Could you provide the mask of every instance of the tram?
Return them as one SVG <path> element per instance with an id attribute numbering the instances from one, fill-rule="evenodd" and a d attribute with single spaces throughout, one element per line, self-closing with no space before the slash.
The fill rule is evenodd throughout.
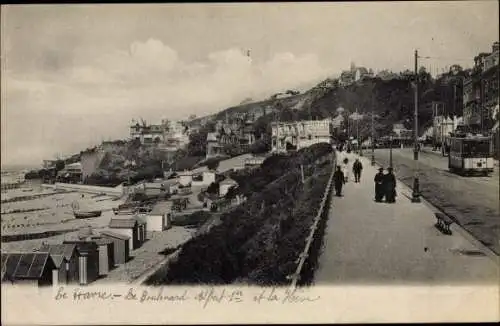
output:
<path id="1" fill-rule="evenodd" d="M 494 170 L 493 151 L 493 145 L 492 138 L 487 136 L 458 133 L 452 133 L 449 138 L 449 144 L 448 167 L 451 172 L 465 175 L 480 174 L 488 176 Z"/>

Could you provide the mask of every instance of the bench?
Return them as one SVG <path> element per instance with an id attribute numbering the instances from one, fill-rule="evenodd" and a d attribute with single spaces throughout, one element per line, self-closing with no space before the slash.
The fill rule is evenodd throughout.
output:
<path id="1" fill-rule="evenodd" d="M 449 226 L 455 222 L 453 219 L 446 215 L 442 213 L 439 212 L 434 214 L 437 220 L 437 222 L 434 226 L 444 234 L 449 235 L 453 234 L 452 233 Z"/>

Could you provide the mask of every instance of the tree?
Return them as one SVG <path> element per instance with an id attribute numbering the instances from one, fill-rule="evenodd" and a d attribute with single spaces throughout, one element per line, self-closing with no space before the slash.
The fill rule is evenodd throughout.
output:
<path id="1" fill-rule="evenodd" d="M 229 188 L 225 196 L 225 200 L 226 199 L 230 200 L 236 198 L 239 192 L 237 187 L 235 186 L 233 186 Z"/>
<path id="2" fill-rule="evenodd" d="M 461 73 L 462 71 L 463 73 L 463 69 L 460 65 L 456 64 L 452 64 L 454 65 L 451 65 L 449 69 L 449 73 L 452 75 L 456 75 Z"/>
<path id="3" fill-rule="evenodd" d="M 224 153 L 225 153 L 229 156 L 233 157 L 241 154 L 241 151 L 239 147 L 235 144 L 225 144 L 223 148 Z"/>
<path id="4" fill-rule="evenodd" d="M 219 185 L 215 182 L 212 182 L 208 187 L 206 191 L 209 194 L 215 195 L 218 194 L 219 189 Z"/>
<path id="5" fill-rule="evenodd" d="M 187 147 L 188 155 L 193 156 L 205 156 L 206 154 L 206 141 L 208 132 L 203 131 L 201 132 L 194 133 L 189 136 L 189 143 Z"/>
<path id="6" fill-rule="evenodd" d="M 265 153 L 270 151 L 271 147 L 270 140 L 269 142 L 269 137 L 265 137 L 263 138 L 258 140 L 252 144 L 250 148 L 250 152 L 253 154 L 260 154 Z"/>
<path id="7" fill-rule="evenodd" d="M 206 166 L 207 164 L 207 167 L 211 170 L 216 170 L 218 168 L 219 164 L 219 160 L 215 159 L 210 159 L 212 160 L 208 160 Z"/>

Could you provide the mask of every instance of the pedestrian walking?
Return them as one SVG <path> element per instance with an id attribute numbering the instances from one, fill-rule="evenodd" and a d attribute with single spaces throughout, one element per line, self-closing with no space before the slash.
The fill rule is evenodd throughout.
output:
<path id="1" fill-rule="evenodd" d="M 335 172 L 333 177 L 334 181 L 334 185 L 336 194 L 336 196 L 340 197 L 342 192 L 342 189 L 343 185 L 345 182 L 344 176 L 340 166 L 337 166 L 337 168 Z"/>
<path id="2" fill-rule="evenodd" d="M 353 165 L 353 171 L 355 179 L 355 182 L 358 183 L 360 182 L 361 173 L 363 168 L 362 163 L 358 160 L 360 159 L 356 159 Z"/>
<path id="3" fill-rule="evenodd" d="M 385 183 L 384 185 L 385 177 L 384 172 L 383 174 L 384 169 L 382 168 L 383 167 L 379 168 L 379 172 L 376 174 L 374 179 L 375 185 L 375 201 L 378 202 L 382 202 L 384 195 L 384 191 Z"/>
<path id="4" fill-rule="evenodd" d="M 344 177 L 344 183 L 347 183 L 349 179 L 349 164 L 348 166 L 349 161 L 347 157 L 343 159 L 342 170 Z"/>
<path id="5" fill-rule="evenodd" d="M 395 203 L 396 199 L 396 180 L 392 167 L 388 167 L 388 172 L 384 177 L 385 190 L 386 202 L 391 203 Z"/>

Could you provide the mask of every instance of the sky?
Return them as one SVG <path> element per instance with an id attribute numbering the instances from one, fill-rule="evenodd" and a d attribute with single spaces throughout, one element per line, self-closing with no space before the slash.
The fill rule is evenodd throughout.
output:
<path id="1" fill-rule="evenodd" d="M 131 119 L 144 118 L 147 122 L 158 123 L 162 118 L 183 119 L 192 114 L 203 116 L 236 105 L 247 98 L 258 100 L 288 89 L 304 90 L 327 77 L 336 76 L 352 63 L 379 71 L 385 69 L 400 71 L 413 68 L 413 53 L 416 48 L 421 55 L 437 58 L 421 62 L 433 73 L 455 63 L 469 68 L 478 52 L 490 52 L 492 43 L 498 39 L 498 1 L 463 1 L 459 2 L 292 3 L 198 4 L 18 5 L 2 6 L 1 17 L 1 159 L 2 165 L 33 164 L 61 155 L 72 154 L 105 140 L 127 138 Z"/>

